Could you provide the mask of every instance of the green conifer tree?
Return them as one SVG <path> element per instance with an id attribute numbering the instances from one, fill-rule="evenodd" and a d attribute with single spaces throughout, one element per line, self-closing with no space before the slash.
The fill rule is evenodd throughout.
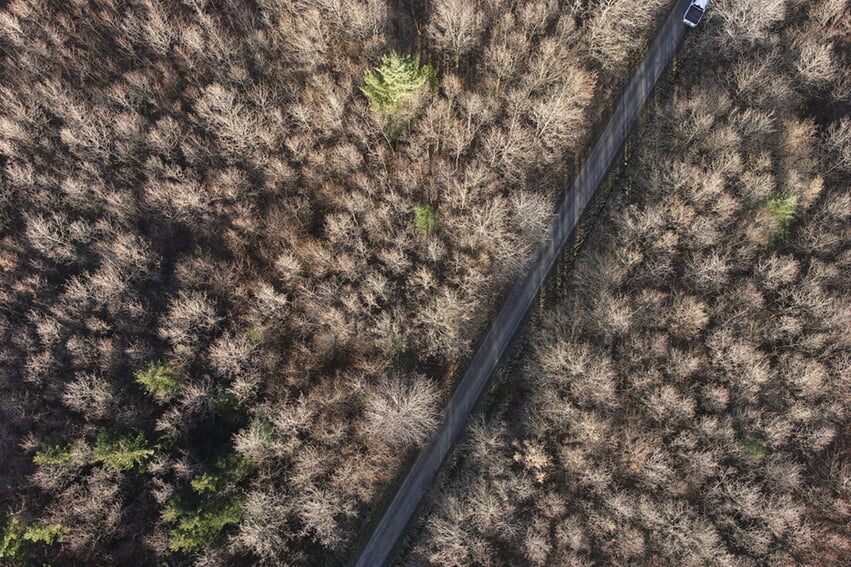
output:
<path id="1" fill-rule="evenodd" d="M 421 67 L 419 57 L 415 56 L 401 55 L 394 51 L 382 57 L 382 65 L 375 70 L 367 70 L 364 74 L 365 87 L 360 88 L 369 100 L 371 108 L 376 112 L 385 116 L 392 116 L 400 110 L 400 101 L 413 93 L 434 77 L 434 70 L 427 65 Z"/>
<path id="2" fill-rule="evenodd" d="M 62 464 L 69 464 L 72 460 L 71 444 L 51 443 L 45 443 L 39 451 L 35 455 L 33 459 L 34 464 L 39 465 Z"/>
<path id="3" fill-rule="evenodd" d="M 241 455 L 234 453 L 217 460 L 213 465 L 212 470 L 198 475 L 190 483 L 193 493 L 175 496 L 168 501 L 162 510 L 161 517 L 164 521 L 176 525 L 171 531 L 169 547 L 176 551 L 194 552 L 202 550 L 209 546 L 226 525 L 237 523 L 242 519 L 242 496 L 236 489 L 236 485 L 245 480 L 251 473 L 251 463 Z"/>
<path id="4" fill-rule="evenodd" d="M 437 212 L 433 207 L 427 204 L 420 204 L 415 207 L 415 227 L 422 233 L 426 235 L 430 235 L 436 230 L 438 221 Z"/>
<path id="5" fill-rule="evenodd" d="M 177 388 L 182 382 L 182 377 L 171 370 L 167 365 L 157 362 L 150 362 L 144 367 L 136 371 L 134 375 L 136 382 L 143 386 L 148 393 L 155 396 L 165 394 Z"/>
<path id="6" fill-rule="evenodd" d="M 50 545 L 62 541 L 63 536 L 68 533 L 69 529 L 59 524 L 36 524 L 26 525 L 13 516 L 11 517 L 0 517 L 0 561 L 5 565 L 7 561 L 11 561 L 15 565 L 26 565 L 32 563 L 31 552 L 34 544 L 39 543 Z"/>
<path id="7" fill-rule="evenodd" d="M 123 436 L 101 431 L 98 435 L 93 452 L 94 461 L 103 463 L 103 465 L 115 471 L 126 471 L 144 465 L 149 458 L 154 454 L 154 450 L 150 448 L 144 434 L 140 433 L 135 436 Z"/>

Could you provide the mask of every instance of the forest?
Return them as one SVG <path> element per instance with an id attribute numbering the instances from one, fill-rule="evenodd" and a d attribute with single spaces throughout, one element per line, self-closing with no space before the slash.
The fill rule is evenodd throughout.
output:
<path id="1" fill-rule="evenodd" d="M 671 2 L 606 0 L 1 0 L 0 13 L 0 563 L 14 565 L 335 565 L 350 562 L 408 463 L 429 432 L 504 292 L 547 235 L 552 210 L 608 109 Z"/>
<path id="2" fill-rule="evenodd" d="M 834 566 L 851 564 L 851 423 L 851 246 L 851 150 L 849 21 L 846 2 L 744 2 L 713 1 L 705 19 L 687 40 L 625 152 L 625 165 L 613 176 L 611 195 L 571 266 L 550 288 L 500 386 L 474 418 L 460 447 L 437 481 L 424 513 L 406 541 L 397 565 L 461 565 Z"/>
<path id="3" fill-rule="evenodd" d="M 619 0 L 0 0 L 0 565 L 341 565 L 350 563 L 437 418 L 506 290 L 548 235 L 550 217 L 601 123 L 672 2 Z M 535 316 L 505 395 L 487 402 L 439 483 L 399 560 L 402 565 L 838 565 L 849 562 L 849 322 L 851 136 L 848 9 L 846 0 L 714 0 L 702 26 L 692 33 L 638 133 L 610 197 L 553 305 Z"/>

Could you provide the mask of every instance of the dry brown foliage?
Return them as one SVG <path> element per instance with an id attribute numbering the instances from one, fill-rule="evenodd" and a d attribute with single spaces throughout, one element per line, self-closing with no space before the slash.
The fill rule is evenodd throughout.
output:
<path id="1" fill-rule="evenodd" d="M 578 256 L 554 308 L 541 310 L 525 341 L 530 347 L 499 397 L 489 400 L 461 449 L 457 465 L 440 477 L 422 526 L 399 561 L 399 565 L 833 565 L 851 562 L 848 525 L 849 339 L 849 213 L 847 153 L 847 101 L 834 96 L 845 80 L 834 66 L 849 64 L 836 39 L 848 26 L 837 17 L 847 2 L 713 2 L 702 27 L 688 38 L 673 78 L 664 88 L 631 146 L 635 154 L 621 173 L 615 194 Z M 595 42 L 596 57 L 605 56 L 606 42 Z M 618 2 L 600 2 L 614 12 Z M 483 515 L 500 523 L 476 521 Z"/>
<path id="2" fill-rule="evenodd" d="M 526 0 L 508 3 L 443 1 L 410 3 L 387 0 L 120 0 L 0 1 L 0 342 L 1 510 L 34 521 L 74 525 L 64 545 L 38 547 L 39 559 L 52 564 L 187 563 L 196 559 L 168 551 L 169 525 L 158 518 L 169 498 L 192 492 L 187 482 L 208 471 L 223 452 L 236 450 L 253 461 L 252 477 L 229 489 L 245 498 L 244 520 L 217 538 L 198 563 L 332 564 L 345 561 L 409 452 L 429 434 L 436 415 L 504 290 L 547 236 L 553 205 L 590 133 L 591 117 L 608 102 L 597 77 L 621 81 L 630 55 L 616 54 L 611 41 L 630 46 L 637 35 L 646 38 L 661 1 L 637 9 L 638 20 L 597 46 L 590 32 L 604 6 L 580 1 Z M 422 89 L 406 126 L 391 143 L 360 90 L 363 74 L 391 49 L 417 54 L 438 70 L 438 89 Z M 43 443 L 59 441 L 91 446 L 101 429 L 144 431 L 158 451 L 145 470 L 112 477 L 93 465 L 58 470 L 35 468 L 31 460 Z M 133 374 L 152 362 L 164 365 L 182 378 L 172 391 L 148 396 Z M 414 226 L 414 209 L 423 203 L 438 211 L 438 229 L 426 236 Z M 536 549 L 540 532 L 530 531 L 527 545 Z"/>

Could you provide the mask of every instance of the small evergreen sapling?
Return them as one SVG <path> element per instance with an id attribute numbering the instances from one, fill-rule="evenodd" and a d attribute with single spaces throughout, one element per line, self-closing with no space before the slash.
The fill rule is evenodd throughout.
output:
<path id="1" fill-rule="evenodd" d="M 771 240 L 768 244 L 773 244 L 786 237 L 789 226 L 795 216 L 795 213 L 798 203 L 796 195 L 780 194 L 765 202 L 763 209 L 769 214 L 770 224 Z"/>
<path id="2" fill-rule="evenodd" d="M 134 375 L 136 382 L 143 386 L 148 394 L 155 396 L 167 394 L 177 388 L 182 382 L 182 377 L 173 371 L 165 364 L 158 362 L 150 362 L 144 367 L 136 371 Z"/>
<path id="3" fill-rule="evenodd" d="M 69 464 L 72 459 L 71 444 L 49 443 L 45 443 L 39 451 L 35 455 L 32 462 L 37 465 L 64 464 Z"/>
<path id="4" fill-rule="evenodd" d="M 438 222 L 438 218 L 437 211 L 431 206 L 427 204 L 420 204 L 415 207 L 415 226 L 417 230 L 426 235 L 429 235 L 435 232 Z"/>
<path id="5" fill-rule="evenodd" d="M 797 198 L 793 195 L 781 194 L 767 201 L 765 208 L 771 213 L 776 216 L 777 220 L 785 227 L 794 218 L 797 205 Z"/>

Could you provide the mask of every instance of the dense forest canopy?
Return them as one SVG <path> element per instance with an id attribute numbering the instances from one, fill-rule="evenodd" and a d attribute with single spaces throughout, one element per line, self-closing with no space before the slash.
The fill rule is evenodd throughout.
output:
<path id="1" fill-rule="evenodd" d="M 627 152 L 628 163 L 613 182 L 613 194 L 565 280 L 550 291 L 552 307 L 536 313 L 523 356 L 476 419 L 449 470 L 439 478 L 425 513 L 406 545 L 399 565 L 626 565 L 833 566 L 850 564 L 851 392 L 851 152 L 849 19 L 845 2 L 717 1 L 686 43 Z"/>
<path id="2" fill-rule="evenodd" d="M 608 0 L 9 0 L 0 5 L 0 564 L 333 565 L 350 561 L 414 452 L 425 439 L 508 283 L 518 274 L 547 233 L 553 206 L 671 1 Z M 851 141 L 848 8 L 845 0 L 715 0 L 700 28 L 693 32 L 632 149 L 631 158 L 554 311 L 530 335 L 513 396 L 490 402 L 405 550 L 402 564 L 622 564 L 837 565 L 849 562 L 849 233 Z"/>
<path id="3" fill-rule="evenodd" d="M 40 564 L 336 564 L 350 559 L 404 463 L 427 434 L 504 289 L 546 237 L 554 200 L 565 186 L 591 135 L 670 2 L 610 0 L 169 0 L 13 0 L 0 3 L 0 458 L 0 561 Z"/>

